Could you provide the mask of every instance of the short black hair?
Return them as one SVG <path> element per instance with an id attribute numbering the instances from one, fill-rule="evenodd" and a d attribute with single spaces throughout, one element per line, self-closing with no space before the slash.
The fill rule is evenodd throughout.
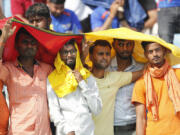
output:
<path id="1" fill-rule="evenodd" d="M 28 19 L 32 17 L 39 16 L 41 16 L 47 18 L 47 19 L 50 18 L 50 13 L 49 8 L 45 5 L 47 4 L 41 3 L 36 3 L 32 5 L 27 9 L 27 10 L 25 14 L 25 17 Z"/>
<path id="2" fill-rule="evenodd" d="M 146 50 L 146 46 L 155 42 L 146 41 L 142 41 L 141 43 L 142 47 L 144 50 L 145 52 Z"/>
<path id="3" fill-rule="evenodd" d="M 65 2 L 65 0 L 49 0 L 49 2 L 56 4 L 64 4 Z"/>
<path id="4" fill-rule="evenodd" d="M 76 41 L 75 40 L 73 37 L 72 39 L 68 40 L 65 44 L 66 45 L 70 45 L 68 44 L 74 45 Z"/>
<path id="5" fill-rule="evenodd" d="M 31 37 L 35 39 L 36 40 L 26 29 L 22 27 L 23 28 L 20 28 L 16 34 L 15 39 L 15 43 L 17 43 L 20 37 L 21 32 L 22 33 Z"/>
<path id="6" fill-rule="evenodd" d="M 101 46 L 105 47 L 108 46 L 111 50 L 111 46 L 109 42 L 105 40 L 97 40 L 92 44 L 94 45 L 90 46 L 89 51 L 90 54 L 92 54 L 94 50 L 95 47 L 97 46 Z"/>
<path id="7" fill-rule="evenodd" d="M 117 41 L 116 40 L 124 42 L 125 41 L 132 41 L 134 43 L 136 42 L 134 40 L 122 39 L 113 38 L 113 41 Z"/>

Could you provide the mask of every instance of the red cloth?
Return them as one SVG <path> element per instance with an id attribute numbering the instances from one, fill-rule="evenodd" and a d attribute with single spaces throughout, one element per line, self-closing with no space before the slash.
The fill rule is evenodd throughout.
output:
<path id="1" fill-rule="evenodd" d="M 46 3 L 46 0 L 11 0 L 11 8 L 12 14 L 13 16 L 19 14 L 23 15 L 24 17 L 25 12 L 29 7 L 30 6 L 33 4 L 35 3 L 33 2 L 41 2 Z"/>
<path id="2" fill-rule="evenodd" d="M 15 19 L 13 19 L 13 26 L 15 26 L 17 27 L 15 32 L 7 41 L 4 48 L 3 57 L 3 61 L 13 61 L 17 58 L 18 54 L 14 46 L 15 40 L 15 36 L 18 30 L 23 27 L 24 28 L 34 37 L 39 41 L 41 45 L 40 44 L 39 49 L 36 56 L 37 60 L 53 65 L 54 59 L 57 53 L 64 44 L 69 40 L 73 38 L 74 38 L 79 46 L 80 46 L 81 43 L 84 36 L 79 34 L 80 35 L 68 34 L 63 34 L 50 31 L 44 31 L 29 25 L 23 23 Z M 2 23 L 0 26 L 3 26 Z"/>

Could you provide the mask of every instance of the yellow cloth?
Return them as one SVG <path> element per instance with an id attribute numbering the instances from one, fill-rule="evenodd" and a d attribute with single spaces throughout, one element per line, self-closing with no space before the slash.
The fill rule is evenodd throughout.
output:
<path id="1" fill-rule="evenodd" d="M 98 115 L 94 116 L 93 115 L 93 119 L 95 124 L 95 135 L 114 135 L 113 127 L 114 123 L 114 106 L 115 102 L 116 94 L 119 88 L 131 83 L 132 77 L 132 73 L 130 72 L 106 72 L 104 78 L 101 79 L 95 78 L 99 89 L 99 93 L 102 100 L 102 104 L 103 104 L 102 110 Z"/>
<path id="2" fill-rule="evenodd" d="M 55 92 L 58 97 L 62 97 L 66 96 L 66 95 L 71 93 L 77 89 L 78 83 L 75 78 L 74 74 L 70 71 L 73 71 L 61 60 L 59 52 L 57 55 L 54 63 L 55 69 L 48 77 L 50 83 Z M 76 44 L 75 43 L 75 47 L 77 51 L 76 60 L 75 70 L 78 70 L 82 76 L 84 80 L 90 76 L 90 72 L 85 68 L 84 68 L 80 59 L 80 56 L 78 48 Z"/>
<path id="3" fill-rule="evenodd" d="M 121 27 L 122 28 L 114 29 L 110 29 L 102 31 L 95 32 L 85 33 L 86 39 L 88 41 L 93 41 L 100 39 L 109 41 L 112 45 L 113 39 L 114 38 L 127 40 L 131 40 L 135 41 L 135 45 L 133 55 L 134 59 L 138 62 L 144 62 L 148 61 L 146 60 L 144 55 L 144 51 L 141 45 L 141 42 L 144 41 L 156 42 L 162 45 L 166 48 L 170 50 L 171 50 L 172 53 L 170 53 L 167 55 L 167 59 L 170 65 L 172 65 L 179 64 L 180 62 L 180 48 L 179 48 L 176 46 L 166 42 L 158 37 L 150 35 L 142 34 L 144 33 L 134 31 L 130 29 Z M 90 60 L 87 57 L 86 62 L 87 64 L 91 66 Z M 112 55 L 115 56 L 115 53 L 113 49 L 112 50 Z"/>

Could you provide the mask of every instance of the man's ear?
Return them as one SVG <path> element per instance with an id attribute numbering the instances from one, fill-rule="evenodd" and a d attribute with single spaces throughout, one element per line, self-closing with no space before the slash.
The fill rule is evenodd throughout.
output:
<path id="1" fill-rule="evenodd" d="M 92 62 L 93 60 L 93 54 L 89 53 L 89 58 Z"/>
<path id="2" fill-rule="evenodd" d="M 147 60 L 147 54 L 145 50 L 144 51 L 144 55 Z"/>

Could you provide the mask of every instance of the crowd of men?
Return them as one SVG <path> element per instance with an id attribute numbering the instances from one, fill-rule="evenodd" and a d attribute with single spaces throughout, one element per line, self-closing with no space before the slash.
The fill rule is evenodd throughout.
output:
<path id="1" fill-rule="evenodd" d="M 3 95 L 0 91 L 0 135 L 49 135 L 53 134 L 62 135 L 154 135 L 180 135 L 180 69 L 175 69 L 171 67 L 166 58 L 166 54 L 170 51 L 161 44 L 155 42 L 145 41 L 141 42 L 147 62 L 145 65 L 137 62 L 132 56 L 135 45 L 135 40 L 130 40 L 114 38 L 112 44 L 107 40 L 99 39 L 90 44 L 84 42 L 83 47 L 88 46 L 89 57 L 92 62 L 92 67 L 85 67 L 84 61 L 81 57 L 78 44 L 74 38 L 67 41 L 58 52 L 52 66 L 36 59 L 36 55 L 41 45 L 38 40 L 24 28 L 20 28 L 15 36 L 15 49 L 18 53 L 18 57 L 13 61 L 3 61 L 3 52 L 6 43 L 16 30 L 16 26 L 12 27 L 13 20 L 9 19 L 2 29 L 2 33 L 0 39 L 0 87 L 7 86 L 9 97 L 9 109 Z M 82 29 L 79 21 L 75 21 L 78 17 L 71 17 L 75 14 L 68 10 L 64 10 L 64 2 L 60 4 L 58 0 L 48 0 L 47 5 L 43 3 L 35 3 L 27 9 L 23 16 L 17 16 L 24 22 L 45 30 L 61 32 L 70 31 L 74 33 L 81 33 Z M 103 30 L 107 29 L 117 13 L 117 4 L 115 0 L 111 7 L 111 11 L 114 10 L 114 16 L 109 15 L 105 16 L 107 20 L 102 26 L 95 27 L 94 32 L 98 29 Z M 62 27 L 73 19 L 76 24 L 68 27 Z M 111 58 L 111 49 L 114 49 L 116 54 L 114 58 Z M 137 29 L 142 30 L 141 25 L 136 25 Z M 57 131 L 53 128 L 52 123 L 53 123 Z M 97 9 L 98 12 L 104 9 Z"/>

